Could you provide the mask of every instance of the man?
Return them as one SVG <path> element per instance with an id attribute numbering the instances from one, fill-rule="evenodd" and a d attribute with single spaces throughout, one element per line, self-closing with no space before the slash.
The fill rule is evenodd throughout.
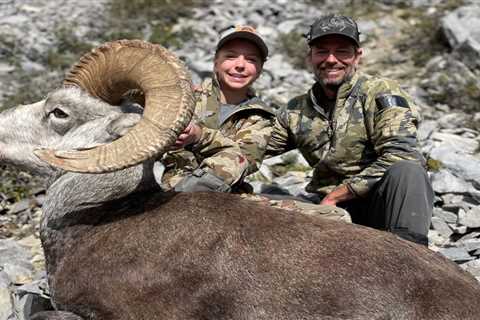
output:
<path id="1" fill-rule="evenodd" d="M 345 208 L 351 213 L 353 222 L 393 232 L 406 239 L 426 244 L 433 203 L 433 192 L 427 175 L 422 166 L 424 160 L 416 148 L 416 134 L 419 117 L 416 106 L 410 97 L 394 81 L 359 73 L 357 69 L 363 52 L 359 42 L 359 33 L 357 25 L 351 18 L 338 15 L 328 15 L 315 21 L 307 35 L 309 50 L 307 59 L 312 68 L 316 82 L 306 94 L 293 98 L 278 114 L 267 150 L 268 155 L 275 155 L 297 147 L 314 169 L 312 180 L 306 190 L 324 195 L 321 203 Z"/>
<path id="2" fill-rule="evenodd" d="M 245 176 L 257 170 L 262 160 L 271 131 L 274 115 L 274 111 L 255 95 L 251 86 L 260 75 L 268 55 L 268 49 L 264 41 L 252 26 L 232 26 L 222 31 L 215 50 L 213 78 L 205 80 L 197 91 L 197 102 L 195 112 L 195 119 L 178 138 L 176 145 L 188 149 L 170 153 L 163 161 L 167 168 L 164 181 L 177 191 L 249 191 L 241 188 L 248 185 L 241 183 Z"/>

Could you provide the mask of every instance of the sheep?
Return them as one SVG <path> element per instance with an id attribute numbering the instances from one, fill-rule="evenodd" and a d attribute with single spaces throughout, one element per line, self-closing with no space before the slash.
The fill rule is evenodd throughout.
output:
<path id="1" fill-rule="evenodd" d="M 475 279 L 452 262 L 422 246 L 398 238 L 392 234 L 364 227 L 265 206 L 232 194 L 210 193 L 178 193 L 162 190 L 155 181 L 154 163 L 188 122 L 194 105 L 187 71 L 175 57 L 159 46 L 137 41 L 118 41 L 104 45 L 90 53 L 66 76 L 65 87 L 50 93 L 47 99 L 36 104 L 18 107 L 0 114 L 0 161 L 12 163 L 48 177 L 48 188 L 41 225 L 41 241 L 45 252 L 47 273 L 55 311 L 39 312 L 33 319 L 345 319 L 477 319 L 480 312 L 480 287 Z M 99 99 L 118 104 L 122 95 L 130 89 L 141 89 L 145 94 L 145 109 L 142 117 L 137 107 L 113 107 Z M 167 73 L 166 85 L 144 86 L 153 79 L 162 78 L 162 71 Z M 100 70 L 89 77 L 91 65 Z M 170 107 L 170 111 L 157 111 L 161 105 Z M 169 119 L 160 123 L 158 113 Z M 136 135 L 144 128 L 148 128 L 148 133 Z M 129 70 L 122 74 L 116 68 Z M 166 124 L 173 123 L 173 130 Z"/>

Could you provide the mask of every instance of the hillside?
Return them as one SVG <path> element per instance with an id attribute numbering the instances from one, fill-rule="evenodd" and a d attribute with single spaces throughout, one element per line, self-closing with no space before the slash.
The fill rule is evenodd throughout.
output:
<path id="1" fill-rule="evenodd" d="M 233 0 L 229 1 L 183 0 L 179 1 L 127 0 L 0 0 L 0 110 L 40 100 L 60 84 L 64 73 L 84 52 L 106 41 L 123 38 L 138 38 L 162 44 L 172 50 L 186 62 L 197 84 L 211 72 L 214 47 L 220 30 L 230 24 L 243 23 L 255 25 L 264 36 L 272 53 L 265 65 L 265 70 L 255 87 L 266 101 L 283 104 L 295 95 L 305 92 L 314 81 L 304 62 L 306 47 L 302 36 L 316 17 L 326 13 L 336 12 L 354 16 L 358 21 L 365 53 L 360 70 L 397 80 L 419 103 L 424 120 L 419 131 L 422 152 L 428 160 L 429 171 L 436 195 L 434 215 L 430 235 L 430 249 L 441 252 L 480 279 L 480 108 L 480 5 L 479 1 L 431 0 L 336 1 L 322 0 L 289 1 L 285 0 Z M 42 275 L 44 262 L 38 239 L 38 227 L 44 190 L 38 178 L 8 167 L 0 167 L 0 261 L 0 300 L 0 320 L 10 313 L 7 287 L 12 283 L 27 283 Z M 250 178 L 257 192 L 272 186 L 296 196 L 310 197 L 303 189 L 312 171 L 295 152 L 286 156 L 266 161 L 260 172 Z"/>

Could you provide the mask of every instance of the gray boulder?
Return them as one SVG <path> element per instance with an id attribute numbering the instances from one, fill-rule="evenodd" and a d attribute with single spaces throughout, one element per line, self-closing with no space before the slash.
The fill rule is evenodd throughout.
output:
<path id="1" fill-rule="evenodd" d="M 480 207 L 473 207 L 473 208 L 467 211 L 461 210 L 459 210 L 459 216 L 458 214 L 459 220 L 459 224 L 466 226 L 470 228 L 480 228 Z"/>
<path id="2" fill-rule="evenodd" d="M 7 319 L 7 317 L 11 314 L 12 310 L 9 287 L 10 287 L 11 283 L 10 277 L 4 272 L 0 270 L 0 319 L 2 320 Z"/>
<path id="3" fill-rule="evenodd" d="M 464 63 L 468 65 L 471 68 L 475 68 L 480 66 L 480 5 L 470 5 L 466 6 L 460 7 L 444 17 L 441 22 L 441 27 L 446 39 L 452 48 L 458 53 Z"/>
<path id="4" fill-rule="evenodd" d="M 469 39 L 480 42 L 480 6 L 475 5 L 461 7 L 453 11 L 442 18 L 441 23 L 442 30 L 452 48 L 457 48 Z"/>
<path id="5" fill-rule="evenodd" d="M 33 279 L 34 275 L 34 268 L 30 261 L 32 257 L 29 251 L 25 248 L 21 246 L 16 242 L 7 238 L 6 240 L 0 240 L 0 267 L 10 278 L 14 283 L 25 283 L 29 282 Z"/>
<path id="6" fill-rule="evenodd" d="M 439 171 L 432 173 L 431 178 L 434 191 L 441 194 L 446 193 L 469 194 L 478 192 L 473 186 L 472 184 L 467 182 L 463 179 L 453 174 L 449 170 L 443 169 Z"/>

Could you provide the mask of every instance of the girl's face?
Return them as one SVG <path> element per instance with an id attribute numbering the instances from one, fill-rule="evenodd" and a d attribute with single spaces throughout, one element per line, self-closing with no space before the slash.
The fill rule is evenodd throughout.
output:
<path id="1" fill-rule="evenodd" d="M 233 39 L 225 44 L 217 53 L 214 63 L 214 70 L 221 87 L 228 90 L 240 90 L 248 88 L 259 76 L 262 70 L 263 62 L 259 49 L 250 41 L 242 39 Z"/>

